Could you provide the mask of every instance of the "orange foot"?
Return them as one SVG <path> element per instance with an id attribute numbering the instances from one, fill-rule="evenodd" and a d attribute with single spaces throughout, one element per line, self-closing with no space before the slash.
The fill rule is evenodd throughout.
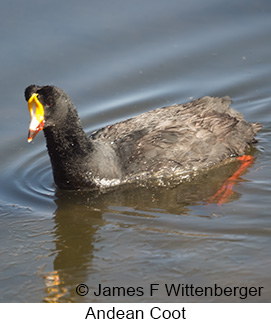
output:
<path id="1" fill-rule="evenodd" d="M 254 161 L 254 157 L 250 155 L 245 155 L 238 157 L 238 160 L 242 161 L 240 166 L 234 174 L 226 180 L 220 189 L 208 200 L 207 204 L 215 203 L 215 202 L 219 205 L 221 205 L 227 202 L 229 197 L 233 192 L 233 187 L 237 180 L 244 172 Z"/>

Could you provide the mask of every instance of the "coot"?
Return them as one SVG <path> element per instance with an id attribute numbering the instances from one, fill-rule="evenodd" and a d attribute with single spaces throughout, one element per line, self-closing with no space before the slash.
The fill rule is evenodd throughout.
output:
<path id="1" fill-rule="evenodd" d="M 61 89 L 55 86 L 45 86 L 29 85 L 25 91 L 25 98 L 28 103 L 31 119 L 29 130 L 28 141 L 32 141 L 36 134 L 43 129 L 52 166 L 55 183 L 59 188 L 71 190 L 86 189 L 100 189 L 128 182 L 143 182 L 149 179 L 162 178 L 177 176 L 181 179 L 213 166 L 225 160 L 242 155 L 253 141 L 256 134 L 262 127 L 260 123 L 250 123 L 244 120 L 241 114 L 229 107 L 231 101 L 229 97 L 204 97 L 185 104 L 174 105 L 156 109 L 106 127 L 94 132 L 89 136 L 84 132 L 75 107 L 68 95 Z"/>

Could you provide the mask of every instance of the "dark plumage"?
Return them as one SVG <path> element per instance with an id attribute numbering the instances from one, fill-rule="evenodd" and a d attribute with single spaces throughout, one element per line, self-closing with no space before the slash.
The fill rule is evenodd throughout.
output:
<path id="1" fill-rule="evenodd" d="M 192 173 L 196 173 L 233 156 L 244 154 L 250 143 L 252 143 L 256 134 L 261 128 L 261 123 L 247 123 L 238 112 L 229 108 L 231 101 L 229 97 L 204 97 L 186 104 L 170 106 L 156 109 L 127 120 L 108 126 L 93 133 L 88 137 L 82 127 L 76 109 L 67 94 L 62 90 L 54 86 L 41 86 L 31 85 L 25 89 L 25 97 L 27 102 L 35 92 L 44 110 L 44 124 L 43 128 L 52 165 L 55 182 L 60 189 L 90 189 L 111 186 L 126 182 L 143 181 L 152 178 L 161 178 L 174 175 L 183 178 Z"/>

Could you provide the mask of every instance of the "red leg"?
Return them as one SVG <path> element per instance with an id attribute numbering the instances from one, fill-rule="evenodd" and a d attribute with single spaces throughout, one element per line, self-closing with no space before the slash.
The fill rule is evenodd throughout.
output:
<path id="1" fill-rule="evenodd" d="M 208 200 L 207 204 L 215 203 L 215 202 L 219 205 L 221 205 L 227 202 L 229 197 L 233 192 L 233 187 L 237 180 L 254 161 L 254 157 L 250 155 L 245 155 L 238 157 L 239 162 L 240 160 L 241 164 L 235 173 L 225 181 L 220 189 Z"/>

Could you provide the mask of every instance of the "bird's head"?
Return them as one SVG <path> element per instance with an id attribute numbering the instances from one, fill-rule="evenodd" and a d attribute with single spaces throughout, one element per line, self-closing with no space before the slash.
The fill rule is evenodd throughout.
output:
<path id="1" fill-rule="evenodd" d="M 56 124 L 61 117 L 65 111 L 63 105 L 59 105 L 58 102 L 61 99 L 63 103 L 69 99 L 64 91 L 54 86 L 43 86 L 31 85 L 26 88 L 25 93 L 25 98 L 28 103 L 28 107 L 30 114 L 31 119 L 29 127 L 28 142 L 31 142 L 38 133 L 40 131 L 45 127 Z"/>

